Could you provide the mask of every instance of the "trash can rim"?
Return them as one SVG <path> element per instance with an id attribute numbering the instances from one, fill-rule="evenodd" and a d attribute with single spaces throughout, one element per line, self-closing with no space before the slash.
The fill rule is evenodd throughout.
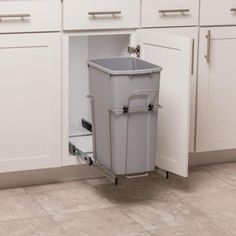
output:
<path id="1" fill-rule="evenodd" d="M 111 57 L 107 58 L 102 58 L 89 60 L 87 61 L 87 65 L 95 68 L 108 74 L 113 75 L 143 75 L 148 74 L 159 73 L 163 70 L 162 69 L 161 67 L 147 61 L 139 59 L 140 58 L 124 57 Z M 126 70 L 113 70 L 105 67 L 96 63 L 95 61 L 103 60 L 107 60 L 108 59 L 134 59 L 137 61 L 139 61 L 147 63 L 153 66 L 153 68 L 144 69 Z"/>

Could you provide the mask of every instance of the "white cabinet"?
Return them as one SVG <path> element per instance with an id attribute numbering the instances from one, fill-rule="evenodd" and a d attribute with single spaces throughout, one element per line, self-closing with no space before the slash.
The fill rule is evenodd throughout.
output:
<path id="1" fill-rule="evenodd" d="M 47 34 L 23 34 L 1 35 L 0 40 L 0 69 L 1 73 L 0 80 L 0 108 L 1 112 L 0 121 L 0 172 L 16 171 L 60 166 L 61 162 L 61 56 L 60 49 L 61 45 L 59 32 Z"/>
<path id="2" fill-rule="evenodd" d="M 50 31 L 60 31 L 60 25 L 61 7 L 58 0 L 1 0 L 0 5 L 0 33 L 22 33 L 18 34 L 0 35 L 0 70 L 2 75 L 0 79 L 0 106 L 1 110 L 0 125 L 0 172 L 16 171 L 34 169 L 56 167 L 63 165 L 78 164 L 78 161 L 68 156 L 68 137 L 80 131 L 79 127 L 81 118 L 90 119 L 89 105 L 86 96 L 88 92 L 88 77 L 86 61 L 92 58 L 127 56 L 127 47 L 141 45 L 141 58 L 163 67 L 161 82 L 160 102 L 163 107 L 159 113 L 157 151 L 157 166 L 182 176 L 188 176 L 188 166 L 189 138 L 193 126 L 190 120 L 190 104 L 194 103 L 190 95 L 195 83 L 196 66 L 194 41 L 197 45 L 196 32 L 191 27 L 187 29 L 169 30 L 124 30 L 140 28 L 140 0 L 99 0 L 67 0 L 63 1 L 63 30 L 72 32 L 63 33 L 63 57 L 61 65 L 61 33 L 22 34 L 23 32 Z M 198 20 L 198 1 L 149 1 L 143 0 L 143 27 L 184 26 L 196 25 Z M 61 81 L 61 66 L 63 75 L 63 81 Z M 190 137 L 190 151 L 193 142 Z M 63 155 L 61 159 L 61 150 Z"/>
<path id="3" fill-rule="evenodd" d="M 64 150 L 63 165 L 72 164 L 72 157 L 68 157 L 68 146 L 66 141 L 69 134 L 68 130 L 70 126 L 78 125 L 82 117 L 89 118 L 86 102 L 86 90 L 88 93 L 88 75 L 86 61 L 91 58 L 99 58 L 115 56 L 125 56 L 128 45 L 135 46 L 140 45 L 141 49 L 141 58 L 145 60 L 163 67 L 161 78 L 160 95 L 160 104 L 164 107 L 159 111 L 158 130 L 157 161 L 157 166 L 164 169 L 182 176 L 187 176 L 188 172 L 189 134 L 190 122 L 190 100 L 193 56 L 192 58 L 193 46 L 193 41 L 191 37 L 179 36 L 169 33 L 163 33 L 157 30 L 138 30 L 131 33 L 125 32 L 114 35 L 104 34 L 92 35 L 78 34 L 65 36 L 63 42 L 63 53 L 64 59 L 70 63 L 63 65 L 64 77 L 63 85 L 65 92 L 63 96 L 64 100 L 63 117 Z M 77 112 L 67 105 L 79 110 Z M 81 86 L 83 86 L 83 92 L 81 92 Z M 70 115 L 68 120 L 68 110 Z"/>
<path id="4" fill-rule="evenodd" d="M 158 27 L 189 26 L 193 26 L 198 24 L 199 2 L 200 1 L 194 0 L 142 0 L 142 27 Z"/>
<path id="5" fill-rule="evenodd" d="M 234 108 L 234 105 L 236 101 L 236 74 L 235 65 L 236 43 L 236 27 L 219 27 L 215 28 L 200 28 L 199 69 L 198 101 L 197 124 L 197 151 L 206 151 L 236 148 L 236 112 Z"/>
<path id="6" fill-rule="evenodd" d="M 64 0 L 63 3 L 63 30 L 77 30 L 100 29 L 116 29 L 135 28 L 139 28 L 140 16 L 140 0 L 103 0 Z"/>
<path id="7" fill-rule="evenodd" d="M 236 23 L 236 1 L 234 0 L 201 0 L 200 9 L 200 25 L 208 25 L 206 26 L 215 25 L 235 25 Z"/>

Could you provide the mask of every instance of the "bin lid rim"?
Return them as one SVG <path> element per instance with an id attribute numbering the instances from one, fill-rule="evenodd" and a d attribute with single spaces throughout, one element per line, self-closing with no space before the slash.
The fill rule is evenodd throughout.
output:
<path id="1" fill-rule="evenodd" d="M 163 70 L 162 69 L 161 67 L 147 61 L 139 59 L 140 58 L 124 57 L 112 57 L 108 58 L 105 58 L 88 60 L 87 62 L 88 66 L 91 66 L 108 74 L 113 75 L 141 75 L 148 74 L 159 73 Z M 106 59 L 134 59 L 137 61 L 139 61 L 147 63 L 153 66 L 153 68 L 144 69 L 126 70 L 113 70 L 105 67 L 96 63 L 96 61 L 104 60 L 108 60 Z"/>

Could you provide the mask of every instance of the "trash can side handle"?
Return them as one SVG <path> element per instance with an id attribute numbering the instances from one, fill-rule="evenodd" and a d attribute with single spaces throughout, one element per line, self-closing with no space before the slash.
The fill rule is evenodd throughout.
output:
<path id="1" fill-rule="evenodd" d="M 132 94 L 129 96 L 128 101 L 128 108 L 130 104 L 130 101 L 135 97 L 139 95 L 147 95 L 147 96 L 151 94 L 154 94 L 154 96 L 151 104 L 154 104 L 156 99 L 158 95 L 158 90 L 156 89 L 148 89 L 144 90 L 137 90 Z"/>

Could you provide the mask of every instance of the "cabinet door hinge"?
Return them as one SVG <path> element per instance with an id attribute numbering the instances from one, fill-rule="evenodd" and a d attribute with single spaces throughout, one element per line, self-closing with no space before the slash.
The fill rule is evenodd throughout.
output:
<path id="1" fill-rule="evenodd" d="M 135 46 L 137 47 L 128 47 L 128 48 L 127 52 L 131 55 L 132 54 L 136 54 L 137 57 L 140 58 L 141 50 L 140 49 L 140 45 Z"/>

